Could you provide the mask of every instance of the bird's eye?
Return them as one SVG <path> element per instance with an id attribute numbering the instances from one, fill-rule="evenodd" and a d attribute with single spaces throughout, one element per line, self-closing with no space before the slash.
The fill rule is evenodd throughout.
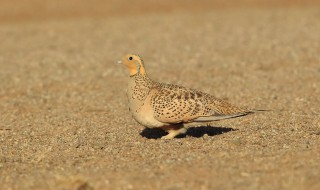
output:
<path id="1" fill-rule="evenodd" d="M 131 61 L 133 58 L 134 57 L 130 57 L 127 59 Z"/>

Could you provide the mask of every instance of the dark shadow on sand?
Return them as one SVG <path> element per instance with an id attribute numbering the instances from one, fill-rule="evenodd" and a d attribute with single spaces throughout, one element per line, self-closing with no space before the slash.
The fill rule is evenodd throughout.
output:
<path id="1" fill-rule="evenodd" d="M 218 135 L 229 132 L 234 131 L 238 130 L 237 129 L 222 127 L 204 126 L 200 126 L 202 127 L 193 127 L 189 128 L 186 134 L 182 135 L 179 135 L 175 138 L 183 138 L 187 136 L 191 136 L 194 137 L 199 138 L 206 134 L 209 136 L 213 136 Z M 146 128 L 139 134 L 142 136 L 148 139 L 158 139 L 167 134 L 166 132 L 161 129 L 157 128 Z"/>

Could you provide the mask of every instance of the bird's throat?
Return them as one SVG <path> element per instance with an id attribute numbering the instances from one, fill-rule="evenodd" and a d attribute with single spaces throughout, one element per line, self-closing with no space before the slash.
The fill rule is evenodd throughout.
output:
<path id="1" fill-rule="evenodd" d="M 131 76 L 135 76 L 133 75 L 139 74 L 143 76 L 147 75 L 146 74 L 144 67 L 137 67 L 139 68 L 135 67 L 128 67 L 130 75 Z"/>

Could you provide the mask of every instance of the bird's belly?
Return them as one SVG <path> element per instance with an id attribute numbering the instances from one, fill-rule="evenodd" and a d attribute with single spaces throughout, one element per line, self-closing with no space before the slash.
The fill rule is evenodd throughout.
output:
<path id="1" fill-rule="evenodd" d="M 155 128 L 165 126 L 166 124 L 159 121 L 154 118 L 154 113 L 151 107 L 147 104 L 144 104 L 140 106 L 130 106 L 130 110 L 132 114 L 134 119 L 140 124 L 148 128 Z"/>
<path id="2" fill-rule="evenodd" d="M 165 124 L 161 122 L 160 122 L 153 118 L 153 114 L 152 116 L 148 114 L 136 113 L 137 114 L 133 114 L 133 118 L 140 124 L 148 128 L 155 128 L 165 126 Z"/>

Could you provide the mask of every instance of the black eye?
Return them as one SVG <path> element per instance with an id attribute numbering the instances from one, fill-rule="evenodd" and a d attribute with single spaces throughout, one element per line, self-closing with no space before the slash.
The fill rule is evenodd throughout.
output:
<path id="1" fill-rule="evenodd" d="M 131 57 L 127 58 L 131 61 L 133 58 L 134 57 Z"/>

